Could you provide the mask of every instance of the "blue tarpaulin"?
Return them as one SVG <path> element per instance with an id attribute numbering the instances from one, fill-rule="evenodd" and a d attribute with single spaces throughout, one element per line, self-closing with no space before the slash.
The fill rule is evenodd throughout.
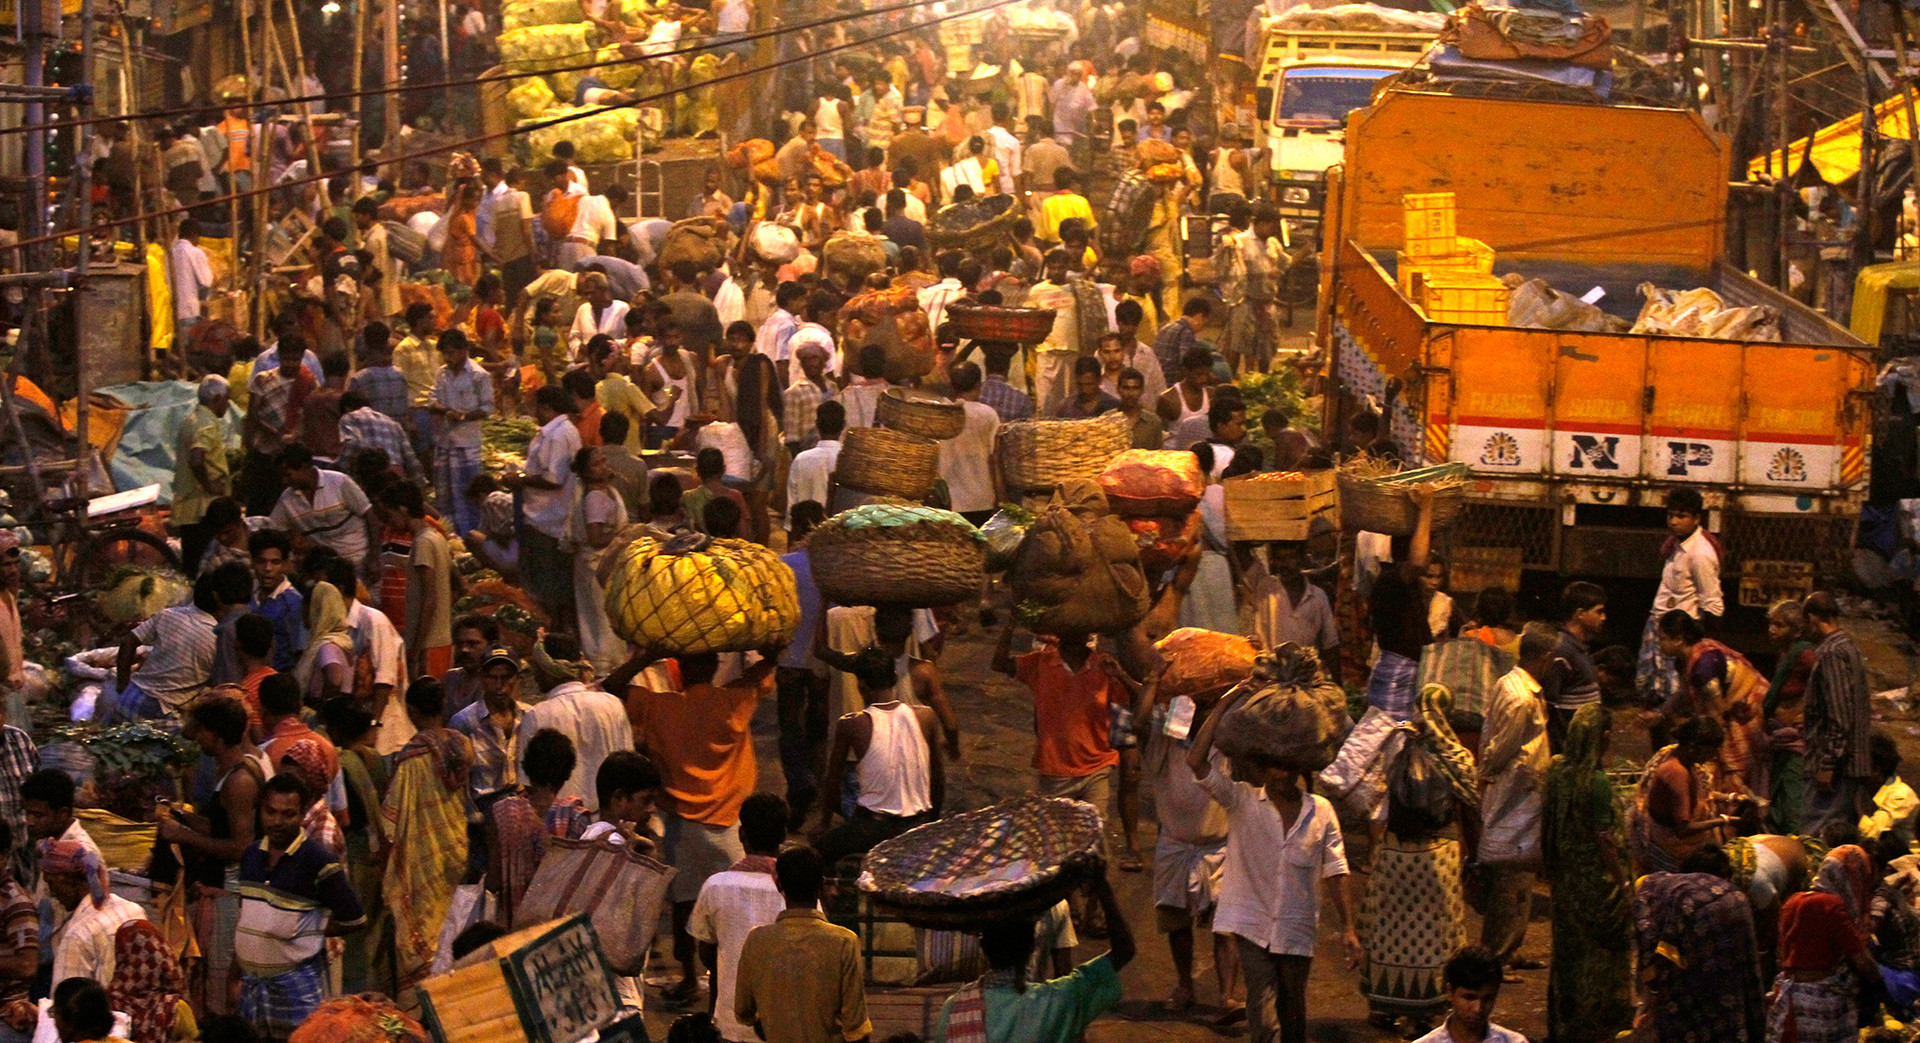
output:
<path id="1" fill-rule="evenodd" d="M 197 384 L 180 381 L 130 383 L 96 389 L 99 394 L 110 396 L 134 407 L 127 418 L 116 453 L 109 462 L 109 471 L 116 490 L 126 490 L 152 484 L 160 485 L 159 503 L 170 504 L 179 432 L 184 420 L 197 403 Z M 237 448 L 241 411 L 232 406 L 225 417 L 229 430 L 229 448 Z"/>

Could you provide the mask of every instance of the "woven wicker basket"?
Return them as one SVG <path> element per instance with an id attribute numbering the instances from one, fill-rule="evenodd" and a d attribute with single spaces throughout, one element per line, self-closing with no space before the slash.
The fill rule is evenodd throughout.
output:
<path id="1" fill-rule="evenodd" d="M 941 928 L 972 927 L 1013 916 L 1038 915 L 1102 869 L 1100 814 L 1090 805 L 1070 799 L 1024 796 L 929 823 L 876 846 L 865 857 L 858 885 L 886 910 L 914 925 Z M 1033 867 L 1023 878 L 974 888 L 967 883 L 1023 863 Z"/>
<path id="2" fill-rule="evenodd" d="M 929 244 L 936 249 L 977 250 L 1008 243 L 1013 226 L 1024 211 L 1009 195 L 997 194 L 981 199 L 979 207 L 944 207 L 934 213 L 926 225 L 925 231 Z M 962 214 L 977 215 L 983 210 L 993 215 L 968 226 L 957 227 L 955 223 Z"/>
<path id="3" fill-rule="evenodd" d="M 968 340 L 1014 343 L 1033 345 L 1045 341 L 1052 331 L 1056 313 L 1051 309 L 951 304 L 945 311 L 946 320 L 960 338 Z"/>
<path id="4" fill-rule="evenodd" d="M 837 604 L 924 608 L 950 605 L 977 598 L 985 580 L 985 545 L 976 529 L 955 513 L 927 508 L 901 509 L 874 504 L 835 516 L 814 530 L 806 541 L 814 577 L 822 596 Z M 889 513 L 928 518 L 903 524 L 856 527 L 847 523 L 853 515 Z"/>
<path id="5" fill-rule="evenodd" d="M 1337 477 L 1342 527 L 1350 531 L 1369 531 L 1394 536 L 1407 536 L 1413 534 L 1418 518 L 1418 510 L 1411 497 L 1411 483 L 1376 481 L 1341 471 Z M 1465 484 L 1456 484 L 1436 489 L 1432 505 L 1432 529 L 1437 532 L 1450 527 L 1458 518 L 1464 507 Z"/>
<path id="6" fill-rule="evenodd" d="M 1046 491 L 1071 479 L 1097 479 L 1117 454 L 1130 448 L 1130 428 L 1124 414 L 1115 411 L 1094 419 L 1018 422 L 1002 425 L 998 437 L 1001 473 L 1009 493 Z"/>
<path id="7" fill-rule="evenodd" d="M 909 388 L 892 387 L 886 390 L 876 406 L 876 419 L 879 426 L 916 435 L 938 441 L 957 437 L 965 428 L 965 410 L 959 403 L 940 395 Z"/>
<path id="8" fill-rule="evenodd" d="M 838 484 L 865 492 L 897 496 L 918 501 L 929 494 L 938 475 L 938 443 L 918 435 L 876 427 L 849 428 L 843 435 L 843 447 L 835 470 Z"/>

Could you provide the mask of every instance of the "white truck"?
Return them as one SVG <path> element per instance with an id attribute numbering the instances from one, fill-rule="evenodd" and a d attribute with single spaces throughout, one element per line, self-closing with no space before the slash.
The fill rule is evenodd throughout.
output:
<path id="1" fill-rule="evenodd" d="M 1350 112 L 1368 105 L 1380 81 L 1413 65 L 1434 41 L 1434 32 L 1336 31 L 1285 27 L 1282 19 L 1271 19 L 1262 31 L 1261 62 L 1256 83 L 1257 126 L 1255 140 L 1268 152 L 1269 195 L 1296 234 L 1315 241 L 1325 202 L 1325 170 L 1343 160 L 1345 118 Z"/>

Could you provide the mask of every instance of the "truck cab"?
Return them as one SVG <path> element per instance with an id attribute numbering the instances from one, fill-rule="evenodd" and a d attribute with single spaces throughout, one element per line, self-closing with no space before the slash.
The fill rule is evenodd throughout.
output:
<path id="1" fill-rule="evenodd" d="M 1325 202 L 1326 169 L 1341 162 L 1344 150 L 1344 123 L 1349 113 L 1368 104 L 1381 81 L 1413 65 L 1433 39 L 1417 33 L 1339 32 L 1274 29 L 1267 33 L 1256 96 L 1260 122 L 1258 139 L 1269 155 L 1270 197 L 1295 229 L 1317 229 Z"/>

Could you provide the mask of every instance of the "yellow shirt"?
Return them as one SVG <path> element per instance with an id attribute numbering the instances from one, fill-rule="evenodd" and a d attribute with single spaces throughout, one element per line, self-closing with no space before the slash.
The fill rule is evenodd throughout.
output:
<path id="1" fill-rule="evenodd" d="M 416 407 L 426 407 L 438 375 L 443 366 L 433 344 L 419 337 L 409 336 L 400 341 L 393 354 L 393 364 L 403 375 L 407 383 L 410 401 Z"/>
<path id="2" fill-rule="evenodd" d="M 596 401 L 606 413 L 621 413 L 628 417 L 630 424 L 627 436 L 623 443 L 628 449 L 636 453 L 644 448 L 644 436 L 648 426 L 646 418 L 655 407 L 643 392 L 624 375 L 615 373 L 605 376 L 596 387 Z"/>
<path id="3" fill-rule="evenodd" d="M 828 923 L 819 911 L 787 909 L 773 923 L 752 929 L 746 938 L 736 965 L 735 1014 L 744 1025 L 758 1025 L 765 1039 L 806 1043 L 844 1043 L 873 1033 L 866 1009 L 863 968 L 857 936 L 844 928 Z"/>
<path id="4" fill-rule="evenodd" d="M 223 418 L 215 416 L 205 405 L 196 405 L 181 423 L 178 436 L 178 454 L 173 482 L 172 519 L 182 525 L 197 523 L 202 517 L 215 492 L 203 486 L 188 460 L 191 450 L 205 450 L 207 473 L 222 486 L 222 495 L 229 487 L 229 465 L 226 449 L 226 424 Z"/>
<path id="5" fill-rule="evenodd" d="M 1091 233 L 1096 226 L 1093 213 L 1086 198 L 1074 192 L 1062 191 L 1049 196 L 1041 202 L 1041 226 L 1038 231 L 1038 238 L 1049 243 L 1060 243 L 1059 227 L 1064 221 L 1074 218 L 1082 219 Z"/>

